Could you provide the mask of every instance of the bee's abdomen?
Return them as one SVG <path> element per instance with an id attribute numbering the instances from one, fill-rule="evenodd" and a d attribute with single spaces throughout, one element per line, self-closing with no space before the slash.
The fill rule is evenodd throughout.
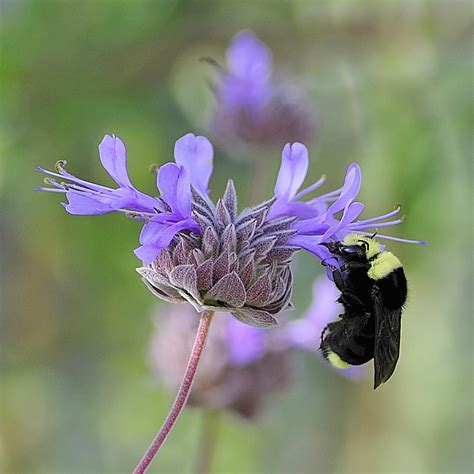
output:
<path id="1" fill-rule="evenodd" d="M 373 317 L 367 313 L 362 316 L 349 319 L 343 319 L 335 323 L 332 323 L 328 333 L 324 338 L 321 345 L 321 349 L 324 356 L 334 365 L 341 367 L 338 358 L 347 365 L 360 365 L 366 363 L 374 357 L 374 332 Z M 332 356 L 332 354 L 336 354 L 338 359 Z"/>

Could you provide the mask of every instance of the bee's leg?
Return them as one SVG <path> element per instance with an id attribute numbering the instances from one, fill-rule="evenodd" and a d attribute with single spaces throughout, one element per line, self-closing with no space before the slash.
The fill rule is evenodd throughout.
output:
<path id="1" fill-rule="evenodd" d="M 339 322 L 341 321 L 338 320 L 328 323 L 324 329 L 321 334 L 321 338 L 325 338 L 324 337 L 327 331 L 330 331 L 335 328 L 341 323 Z M 339 315 L 339 318 L 342 318 L 343 315 Z"/>
<path id="2" fill-rule="evenodd" d="M 343 291 L 341 295 L 342 300 L 341 302 L 351 306 L 355 306 L 357 308 L 364 309 L 364 304 L 363 302 L 354 292 L 350 291 Z"/>
<path id="3" fill-rule="evenodd" d="M 368 270 L 370 265 L 368 263 L 354 262 L 346 262 L 341 266 L 341 270 L 346 271 Z"/>
<path id="4" fill-rule="evenodd" d="M 319 349 L 321 350 L 323 343 L 324 338 L 326 334 L 329 329 L 328 324 L 323 330 L 320 336 L 320 344 Z"/>
<path id="5" fill-rule="evenodd" d="M 323 345 L 325 336 L 328 331 L 330 332 L 337 329 L 341 323 L 341 321 L 340 320 L 345 316 L 341 313 L 338 320 L 328 323 L 324 329 L 323 330 L 320 336 L 320 345 L 319 349 L 322 350 Z"/>
<path id="6" fill-rule="evenodd" d="M 346 288 L 346 285 L 343 277 L 341 271 L 334 267 L 332 267 L 332 272 L 334 283 L 341 293 L 345 292 Z"/>
<path id="7" fill-rule="evenodd" d="M 359 309 L 364 309 L 364 304 L 358 296 L 352 291 L 349 288 L 346 284 L 345 280 L 341 271 L 335 267 L 330 267 L 332 270 L 333 279 L 336 286 L 341 293 L 341 296 L 339 300 L 343 305 L 345 303 L 351 306 L 354 306 Z M 369 266 L 366 264 L 355 262 L 348 262 L 341 267 L 342 270 L 352 269 L 357 268 L 361 268 L 365 269 Z"/>

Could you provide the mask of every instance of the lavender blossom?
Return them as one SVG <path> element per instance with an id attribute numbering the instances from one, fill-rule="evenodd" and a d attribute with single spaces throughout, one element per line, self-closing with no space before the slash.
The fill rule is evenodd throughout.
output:
<path id="1" fill-rule="evenodd" d="M 106 135 L 99 145 L 99 154 L 102 165 L 119 187 L 114 189 L 88 182 L 74 176 L 65 170 L 66 161 L 59 161 L 56 165 L 56 174 L 37 166 L 38 170 L 48 175 L 65 181 L 59 182 L 47 177 L 45 181 L 51 188 L 38 187 L 37 190 L 61 193 L 65 193 L 68 203 L 63 205 L 69 214 L 82 215 L 97 215 L 117 211 L 125 213 L 129 216 L 146 222 L 140 237 L 141 247 L 136 250 L 137 256 L 147 263 L 151 262 L 171 241 L 178 232 L 185 230 L 199 232 L 198 225 L 191 215 L 191 181 L 198 189 L 206 186 L 212 170 L 212 146 L 207 139 L 189 134 L 177 141 L 175 152 L 175 157 L 177 164 L 169 163 L 161 167 L 157 176 L 157 186 L 161 193 L 161 198 L 151 197 L 137 190 L 130 181 L 126 166 L 126 152 L 125 145 L 118 137 Z M 195 166 L 200 166 L 200 174 L 191 174 Z"/>
<path id="2" fill-rule="evenodd" d="M 213 320 L 213 328 L 208 337 L 206 351 L 201 358 L 199 371 L 196 377 L 189 400 L 189 404 L 209 410 L 228 410 L 247 419 L 253 419 L 260 413 L 264 403 L 272 393 L 277 393 L 286 388 L 292 379 L 291 349 L 278 343 L 276 332 L 265 329 L 253 328 L 238 321 L 227 314 L 222 314 Z M 159 308 L 149 350 L 149 362 L 154 373 L 171 392 L 179 386 L 196 331 L 198 321 L 191 305 L 170 306 Z"/>
<path id="3" fill-rule="evenodd" d="M 145 265 L 137 269 L 146 285 L 155 296 L 169 302 L 190 302 L 199 313 L 207 310 L 229 312 L 242 322 L 259 327 L 277 325 L 275 315 L 290 307 L 293 277 L 290 266 L 292 255 L 302 248 L 323 259 L 329 259 L 330 255 L 323 243 L 343 239 L 346 234 L 357 232 L 365 236 L 368 230 L 399 224 L 402 219 L 386 220 L 398 214 L 399 209 L 379 217 L 358 221 L 364 205 L 355 201 L 360 188 L 361 174 L 359 166 L 352 163 L 348 168 L 343 186 L 339 189 L 302 202 L 302 198 L 315 190 L 324 183 L 324 177 L 300 192 L 308 167 L 308 150 L 300 143 L 287 144 L 284 149 L 273 198 L 239 213 L 235 188 L 230 179 L 222 198 L 215 205 L 208 195 L 208 185 L 212 172 L 213 148 L 206 138 L 188 134 L 178 140 L 175 147 L 175 163 L 167 163 L 158 170 L 157 181 L 160 197 L 152 197 L 138 191 L 132 184 L 127 174 L 125 146 L 119 138 L 107 135 L 98 147 L 102 164 L 119 187 L 114 189 L 94 184 L 78 178 L 65 171 L 65 162 L 58 163 L 56 173 L 37 168 L 49 176 L 46 181 L 51 187 L 38 189 L 65 194 L 68 201 L 64 206 L 70 214 L 91 215 L 118 211 L 144 223 L 140 236 L 141 245 L 135 252 Z M 378 234 L 379 238 L 392 238 Z"/>
<path id="4" fill-rule="evenodd" d="M 272 145 L 281 146 L 288 141 L 308 141 L 314 132 L 314 118 L 306 106 L 306 100 L 301 89 L 284 84 L 275 85 L 272 81 L 272 54 L 268 47 L 250 31 L 246 30 L 239 33 L 233 38 L 227 51 L 227 68 L 220 70 L 219 82 L 215 87 L 217 104 L 211 125 L 212 134 L 224 144 L 247 144 L 267 146 Z"/>

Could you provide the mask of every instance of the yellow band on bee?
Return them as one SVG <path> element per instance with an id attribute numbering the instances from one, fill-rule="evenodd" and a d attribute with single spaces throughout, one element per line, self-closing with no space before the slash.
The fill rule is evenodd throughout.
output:
<path id="1" fill-rule="evenodd" d="M 351 365 L 342 360 L 340 356 L 337 354 L 331 351 L 329 351 L 326 356 L 330 363 L 334 366 L 342 369 L 350 367 Z"/>
<path id="2" fill-rule="evenodd" d="M 385 277 L 398 268 L 402 267 L 400 260 L 394 255 L 390 252 L 384 251 L 373 261 L 372 260 L 371 266 L 368 272 L 368 277 L 374 280 L 379 280 Z"/>

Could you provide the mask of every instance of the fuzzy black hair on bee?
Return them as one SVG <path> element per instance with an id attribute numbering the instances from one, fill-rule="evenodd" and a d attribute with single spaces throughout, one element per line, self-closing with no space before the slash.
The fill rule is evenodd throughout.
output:
<path id="1" fill-rule="evenodd" d="M 343 241 L 324 244 L 340 264 L 339 268 L 332 267 L 334 281 L 341 294 L 338 300 L 344 307 L 344 312 L 338 320 L 327 325 L 321 336 L 321 350 L 325 358 L 335 366 L 342 368 L 354 365 L 360 365 L 374 359 L 375 374 L 374 379 L 374 388 L 387 381 L 394 372 L 399 356 L 401 332 L 401 314 L 407 298 L 407 280 L 400 260 L 390 252 L 383 250 L 378 242 L 373 238 L 350 233 Z"/>

